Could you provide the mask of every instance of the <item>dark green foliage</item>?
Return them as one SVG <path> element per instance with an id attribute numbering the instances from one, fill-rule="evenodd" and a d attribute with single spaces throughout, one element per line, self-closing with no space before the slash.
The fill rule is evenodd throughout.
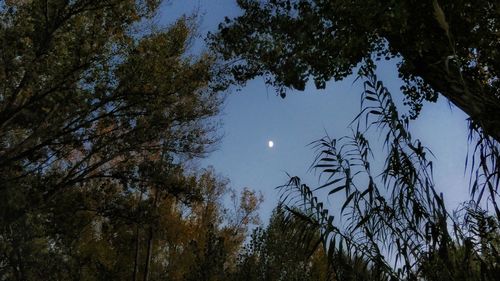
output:
<path id="1" fill-rule="evenodd" d="M 399 58 L 399 76 L 405 82 L 401 90 L 412 109 L 411 117 L 416 118 L 424 100 L 436 101 L 438 92 L 469 115 L 474 124 L 492 138 L 500 141 L 500 118 L 495 117 L 500 110 L 499 92 L 500 48 L 498 37 L 500 26 L 500 8 L 498 1 L 484 0 L 478 1 L 462 0 L 390 1 L 342 0 L 338 1 L 324 0 L 242 0 L 237 2 L 245 13 L 234 19 L 228 19 L 219 26 L 219 32 L 211 36 L 211 45 L 226 59 L 234 62 L 233 75 L 237 82 L 244 82 L 254 77 L 264 75 L 269 83 L 275 85 L 283 96 L 285 87 L 303 90 L 307 81 L 312 78 L 317 88 L 323 88 L 329 79 L 340 80 L 351 74 L 354 68 L 368 58 L 383 59 Z"/>

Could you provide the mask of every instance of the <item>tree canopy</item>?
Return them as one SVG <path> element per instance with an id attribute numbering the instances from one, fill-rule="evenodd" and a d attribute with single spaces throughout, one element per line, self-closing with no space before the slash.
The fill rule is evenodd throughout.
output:
<path id="1" fill-rule="evenodd" d="M 303 90 L 307 81 L 312 78 L 317 88 L 325 88 L 325 82 L 331 79 L 340 80 L 351 74 L 356 67 L 368 59 L 388 59 L 396 57 L 400 59 L 398 66 L 400 78 L 405 82 L 402 90 L 413 109 L 412 117 L 417 116 L 423 100 L 435 100 L 440 93 L 467 114 L 474 124 L 496 140 L 500 141 L 500 130 L 498 114 L 500 107 L 499 95 L 500 43 L 499 39 L 500 21 L 500 7 L 497 1 L 439 1 L 435 0 L 419 1 L 340 1 L 318 0 L 271 0 L 267 1 L 239 0 L 238 4 L 244 11 L 244 15 L 231 19 L 227 18 L 220 26 L 217 34 L 212 35 L 213 46 L 226 59 L 235 61 L 232 71 L 236 81 L 243 82 L 258 75 L 268 76 L 268 82 L 280 88 L 291 88 Z"/>
<path id="2" fill-rule="evenodd" d="M 415 1 L 237 0 L 245 14 L 222 23 L 218 33 L 209 36 L 210 50 L 194 56 L 188 49 L 196 28 L 196 18 L 183 16 L 167 27 L 153 22 L 162 0 L 22 0 L 0 2 L 0 280 L 398 280 L 494 280 L 499 275 L 500 213 L 498 202 L 500 121 L 499 62 L 499 4 L 494 1 Z M 282 198 L 267 227 L 261 226 L 257 211 L 264 198 L 248 187 L 237 194 L 227 180 L 211 168 L 199 169 L 192 161 L 208 154 L 219 141 L 217 116 L 224 98 L 221 93 L 234 82 L 242 83 L 262 74 L 284 97 L 287 88 L 302 90 L 310 78 L 322 89 L 330 79 L 341 80 L 356 71 L 363 82 L 362 108 L 354 123 L 353 135 L 339 138 L 326 137 L 314 143 L 318 151 L 313 167 L 319 170 L 324 181 L 318 189 L 328 188 L 329 195 L 344 196 L 340 214 L 348 219 L 343 225 L 297 176 L 280 188 Z M 410 133 L 411 120 L 417 117 L 424 101 L 434 101 L 440 94 L 469 115 L 471 130 L 478 139 L 472 155 L 472 200 L 452 214 L 434 185 L 429 150 Z M 411 109 L 409 114 L 400 114 L 390 92 L 376 76 L 376 59 L 397 59 L 404 97 Z M 376 126 L 382 134 L 387 158 L 380 173 L 375 172 L 371 147 L 365 133 Z M 229 79 L 222 60 L 229 61 L 233 80 Z M 249 227 L 259 225 L 249 237 Z"/>
<path id="3" fill-rule="evenodd" d="M 87 1 L 2 1 L 0 8 L 0 270 L 0 280 L 78 280 L 139 278 L 149 280 L 158 250 L 158 239 L 165 239 L 165 229 L 158 230 L 163 218 L 173 208 L 180 217 L 174 203 L 207 202 L 200 192 L 215 181 L 211 175 L 196 177 L 186 164 L 191 158 L 205 155 L 218 140 L 216 116 L 222 100 L 219 90 L 224 87 L 214 73 L 216 60 L 208 54 L 189 56 L 185 54 L 194 29 L 193 19 L 182 17 L 169 27 L 150 29 L 147 24 L 158 8 L 160 1 Z M 221 228 L 215 217 L 211 218 L 215 233 Z M 252 213 L 257 206 L 246 210 Z"/>

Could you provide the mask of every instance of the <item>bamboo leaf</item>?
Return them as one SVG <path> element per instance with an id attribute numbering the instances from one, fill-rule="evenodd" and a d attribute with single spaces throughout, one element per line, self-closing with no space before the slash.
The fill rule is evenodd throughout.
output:
<path id="1" fill-rule="evenodd" d="M 341 186 L 340 186 L 330 191 L 328 194 L 329 195 L 333 194 L 340 191 L 346 187 L 345 185 Z"/>

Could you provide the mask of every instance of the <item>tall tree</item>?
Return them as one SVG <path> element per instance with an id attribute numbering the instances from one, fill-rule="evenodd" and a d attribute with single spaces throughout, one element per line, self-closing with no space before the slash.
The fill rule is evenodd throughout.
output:
<path id="1" fill-rule="evenodd" d="M 133 173 L 124 171 L 128 161 L 164 150 L 161 155 L 168 157 L 173 154 L 202 155 L 215 139 L 206 119 L 217 113 L 219 100 L 213 93 L 213 59 L 207 55 L 191 59 L 184 56 L 192 26 L 186 18 L 167 30 L 145 34 L 132 31 L 140 28 L 139 21 L 151 16 L 159 3 L 155 1 L 22 1 L 3 7 L 2 14 L 2 103 L 0 107 L 2 140 L 0 169 L 4 186 L 21 184 L 26 175 L 36 175 L 49 186 L 46 197 L 65 187 L 98 177 L 122 179 L 133 178 Z M 111 167 L 120 167 L 114 172 L 110 172 Z"/>
<path id="2" fill-rule="evenodd" d="M 166 195 L 187 201 L 196 197 L 194 181 L 184 174 L 184 163 L 194 157 L 203 156 L 218 139 L 212 117 L 217 115 L 221 99 L 217 92 L 225 86 L 215 77 L 216 61 L 211 55 L 187 56 L 186 51 L 193 32 L 193 20 L 183 17 L 170 27 L 150 29 L 144 23 L 153 17 L 161 2 L 153 0 L 123 0 L 29 1 L 1 1 L 0 6 L 0 246 L 0 271 L 3 278 L 18 280 L 63 279 L 125 279 L 119 271 L 135 262 L 133 256 L 121 255 L 117 250 L 134 244 L 124 238 L 115 240 L 117 233 L 126 233 L 132 242 L 138 235 L 128 232 L 138 222 L 150 227 L 154 220 L 160 197 Z M 155 236 L 147 242 L 154 246 Z M 141 268 L 146 260 L 140 255 Z"/>
<path id="3" fill-rule="evenodd" d="M 250 281 L 267 280 L 334 280 L 333 275 L 329 274 L 328 263 L 324 252 L 318 245 L 320 240 L 318 227 L 314 225 L 308 224 L 309 232 L 304 232 L 301 227 L 304 223 L 298 219 L 287 217 L 281 206 L 278 206 L 274 211 L 266 228 L 259 227 L 253 230 L 250 239 L 241 250 L 238 259 L 236 270 L 230 274 L 231 280 L 246 280 Z M 308 239 L 304 239 L 303 234 L 312 236 Z M 301 240 L 308 241 L 308 243 L 300 243 Z"/>

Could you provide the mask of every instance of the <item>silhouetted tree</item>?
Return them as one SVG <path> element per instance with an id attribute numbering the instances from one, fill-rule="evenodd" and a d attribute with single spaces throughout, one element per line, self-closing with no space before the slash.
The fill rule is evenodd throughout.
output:
<path id="1" fill-rule="evenodd" d="M 166 28 L 149 29 L 147 23 L 157 11 L 160 1 L 150 0 L 123 0 L 29 1 L 1 1 L 0 7 L 0 209 L 0 280 L 53 280 L 131 279 L 130 267 L 146 276 L 152 271 L 158 219 L 158 209 L 166 196 L 187 203 L 197 198 L 197 180 L 185 174 L 185 163 L 194 157 L 204 156 L 217 140 L 216 125 L 212 118 L 218 113 L 221 97 L 218 92 L 225 87 L 216 76 L 216 61 L 212 55 L 187 56 L 186 51 L 193 32 L 193 20 L 185 17 Z M 145 245 L 149 250 L 145 257 L 141 248 Z M 142 227 L 147 227 L 148 235 L 144 238 Z"/>

